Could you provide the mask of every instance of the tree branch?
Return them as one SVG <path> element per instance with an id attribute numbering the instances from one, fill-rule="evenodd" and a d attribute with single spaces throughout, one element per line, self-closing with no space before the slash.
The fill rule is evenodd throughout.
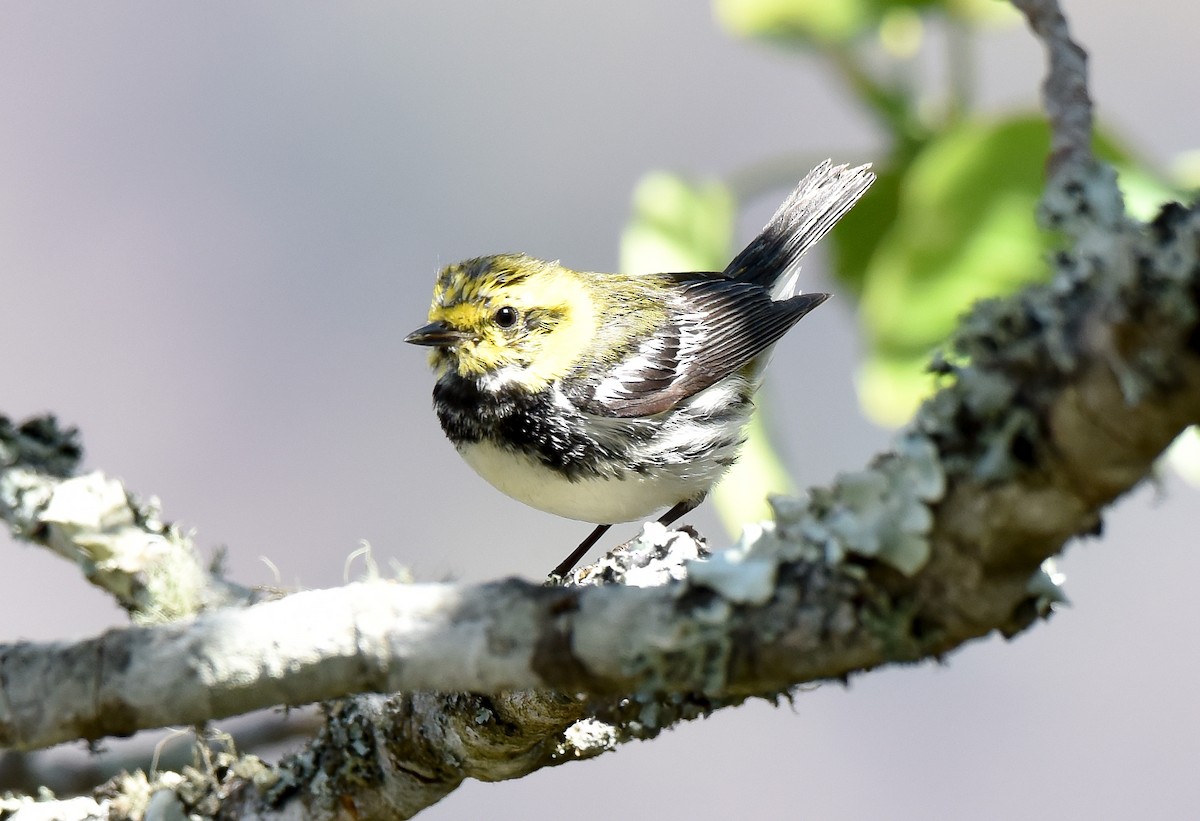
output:
<path id="1" fill-rule="evenodd" d="M 169 622 L 211 608 L 251 602 L 267 597 L 226 581 L 204 566 L 189 537 L 173 524 L 162 522 L 156 503 L 142 503 L 119 483 L 97 472 L 72 478 L 82 454 L 75 428 L 61 429 L 53 417 L 35 418 L 15 427 L 7 417 L 0 416 L 0 520 L 8 523 L 15 538 L 43 546 L 78 566 L 88 581 L 112 595 L 137 623 Z"/>
<path id="2" fill-rule="evenodd" d="M 1061 166 L 1085 166 L 1092 163 L 1093 115 L 1087 80 L 1087 55 L 1083 48 L 1072 40 L 1067 21 L 1056 0 L 1013 0 L 1013 4 L 1024 14 L 1032 31 L 1045 47 L 1049 66 L 1043 85 L 1043 105 L 1052 129 L 1052 140 L 1048 168 L 1051 178 Z"/>

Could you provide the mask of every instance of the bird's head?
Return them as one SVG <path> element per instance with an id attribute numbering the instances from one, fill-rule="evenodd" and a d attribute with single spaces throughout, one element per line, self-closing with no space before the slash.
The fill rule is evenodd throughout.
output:
<path id="1" fill-rule="evenodd" d="M 477 258 L 448 266 L 439 272 L 427 323 L 406 337 L 408 343 L 432 347 L 430 363 L 439 377 L 452 373 L 465 378 L 493 378 L 504 384 L 514 383 L 537 391 L 572 371 L 593 339 L 596 323 L 595 306 L 583 276 L 554 262 L 545 262 L 518 253 Z"/>

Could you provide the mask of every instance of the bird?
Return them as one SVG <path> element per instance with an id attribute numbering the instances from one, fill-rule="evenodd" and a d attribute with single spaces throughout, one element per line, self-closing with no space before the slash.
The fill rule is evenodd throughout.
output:
<path id="1" fill-rule="evenodd" d="M 433 403 L 442 430 L 468 465 L 501 492 L 534 508 L 563 517 L 596 524 L 594 529 L 550 574 L 564 578 L 614 523 L 641 521 L 664 509 L 658 521 L 667 527 L 697 506 L 738 457 L 766 362 L 775 343 L 802 318 L 831 296 L 826 293 L 801 293 L 797 287 L 800 259 L 864 194 L 875 178 L 869 166 L 832 165 L 828 159 L 806 174 L 756 237 L 720 272 L 627 274 L 578 271 L 517 252 L 483 256 L 446 266 L 438 272 L 427 323 L 406 336 L 405 342 L 430 348 L 429 363 L 435 375 Z"/>

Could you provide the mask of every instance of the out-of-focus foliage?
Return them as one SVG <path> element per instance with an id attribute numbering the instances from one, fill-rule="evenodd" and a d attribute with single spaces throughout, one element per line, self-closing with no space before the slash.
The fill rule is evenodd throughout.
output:
<path id="1" fill-rule="evenodd" d="M 864 412 L 879 424 L 903 424 L 935 386 L 927 363 L 974 300 L 1008 294 L 1048 273 L 1044 262 L 1056 239 L 1038 230 L 1033 219 L 1049 143 L 1047 126 L 1031 104 L 1026 112 L 986 113 L 975 110 L 971 85 L 974 38 L 985 36 L 987 25 L 1019 19 L 1009 4 L 992 0 L 713 0 L 714 16 L 730 33 L 825 56 L 843 79 L 846 91 L 877 123 L 882 139 L 873 157 L 849 157 L 835 146 L 813 152 L 811 164 L 830 156 L 837 162 L 873 161 L 878 180 L 823 244 L 841 296 L 858 300 L 865 357 L 855 380 Z M 623 240 L 625 270 L 722 270 L 730 255 L 738 204 L 729 188 L 716 184 L 690 185 L 668 175 L 653 174 L 638 187 L 633 218 Z M 1144 218 L 1176 193 L 1114 138 L 1100 137 L 1097 152 L 1116 166 L 1131 212 Z M 772 462 L 771 449 L 755 440 L 743 460 L 753 463 L 718 488 L 718 503 L 734 498 L 728 486 L 737 486 L 735 510 L 721 509 L 728 521 L 744 521 L 750 512 L 740 507 L 743 499 L 762 500 L 765 490 L 786 490 L 786 473 Z M 912 63 L 931 46 L 948 55 L 942 88 L 916 88 Z M 1200 168 L 1199 160 L 1181 166 L 1182 170 Z M 778 190 L 795 182 L 779 179 Z M 763 485 L 754 476 L 774 477 Z"/>
<path id="2" fill-rule="evenodd" d="M 898 425 L 906 421 L 934 385 L 925 368 L 931 352 L 951 333 L 959 319 L 976 300 L 1012 292 L 1048 274 L 1044 261 L 1056 238 L 1038 229 L 1033 216 L 1043 183 L 1043 167 L 1051 139 L 1046 121 L 1032 115 L 961 122 L 931 138 L 903 172 L 888 225 L 879 220 L 864 226 L 860 235 L 845 229 L 840 236 L 849 246 L 874 228 L 871 254 L 864 260 L 850 256 L 858 271 L 839 258 L 838 274 L 849 273 L 860 290 L 860 322 L 867 341 L 867 355 L 859 375 L 860 398 L 867 415 L 883 424 Z M 1101 135 L 1096 144 L 1098 154 L 1116 166 L 1133 210 L 1150 210 L 1173 193 L 1135 166 L 1128 152 L 1113 139 Z"/>
<path id="3" fill-rule="evenodd" d="M 736 210 L 734 199 L 727 187 L 719 182 L 692 183 L 666 172 L 655 172 L 645 177 L 639 184 L 633 195 L 633 214 L 623 234 L 621 244 L 621 269 L 629 273 L 641 273 L 671 271 L 721 271 L 732 256 L 732 239 Z"/>
<path id="4" fill-rule="evenodd" d="M 842 44 L 885 28 L 894 17 L 913 11 L 926 11 L 953 19 L 977 23 L 993 20 L 1011 20 L 1016 16 L 1011 7 L 996 0 L 714 0 L 714 12 L 719 22 L 732 32 L 742 36 L 793 40 L 816 47 Z"/>
<path id="5" fill-rule="evenodd" d="M 932 384 L 923 369 L 931 351 L 952 331 L 960 314 L 977 299 L 1011 291 L 1044 274 L 1039 258 L 1047 245 L 1035 226 L 1034 211 L 1041 185 L 1042 164 L 1049 142 L 1047 128 L 1038 120 L 1024 118 L 994 123 L 963 122 L 932 138 L 908 165 L 899 181 L 893 220 L 883 228 L 861 272 L 860 320 L 867 343 L 867 358 L 859 375 L 860 399 L 871 418 L 890 424 L 903 423 Z"/>

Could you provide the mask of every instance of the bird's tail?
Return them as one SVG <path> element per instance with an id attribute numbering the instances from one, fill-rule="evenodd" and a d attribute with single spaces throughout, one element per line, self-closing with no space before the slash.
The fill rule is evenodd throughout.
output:
<path id="1" fill-rule="evenodd" d="M 754 240 L 734 258 L 724 272 L 727 276 L 771 288 L 775 299 L 788 299 L 796 293 L 795 285 L 799 270 L 797 263 L 810 247 L 820 240 L 863 194 L 875 179 L 869 164 L 851 168 L 846 165 L 833 166 L 827 159 L 807 174 Z"/>

